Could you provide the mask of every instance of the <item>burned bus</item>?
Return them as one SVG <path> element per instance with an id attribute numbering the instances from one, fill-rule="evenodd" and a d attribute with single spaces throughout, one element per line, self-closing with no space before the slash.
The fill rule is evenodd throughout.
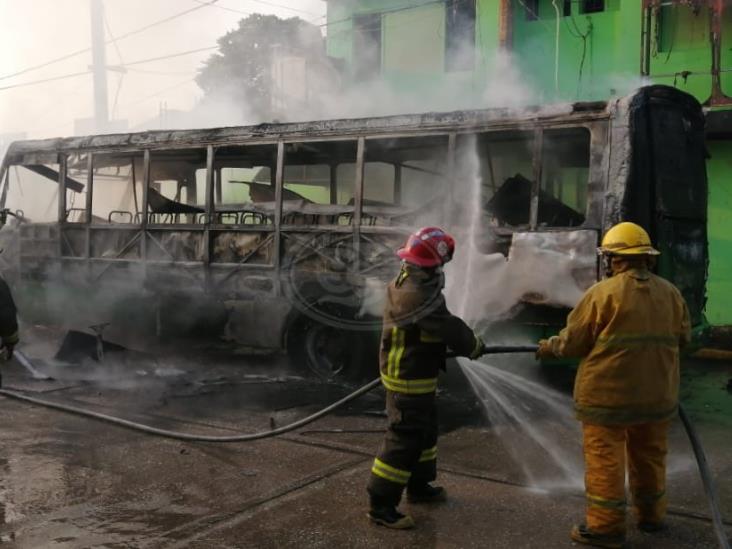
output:
<path id="1" fill-rule="evenodd" d="M 15 291 L 25 320 L 83 327 L 108 321 L 119 329 L 183 338 L 221 338 L 256 349 L 285 349 L 323 377 L 373 371 L 384 284 L 399 268 L 394 252 L 411 230 L 421 225 L 447 225 L 459 238 L 458 253 L 449 268 L 448 301 L 475 324 L 516 326 L 538 336 L 563 324 L 567 310 L 601 273 L 596 251 L 603 230 L 623 219 L 646 226 L 662 253 L 657 271 L 682 289 L 696 326 L 703 326 L 707 262 L 704 120 L 700 104 L 691 96 L 670 87 L 651 86 L 619 99 L 513 110 L 495 109 L 181 131 L 160 131 L 13 142 L 0 167 L 2 221 L 0 267 Z"/>

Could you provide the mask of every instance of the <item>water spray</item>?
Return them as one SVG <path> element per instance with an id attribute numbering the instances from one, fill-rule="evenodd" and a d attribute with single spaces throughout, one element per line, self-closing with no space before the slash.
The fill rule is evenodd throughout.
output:
<path id="1" fill-rule="evenodd" d="M 19 364 L 25 368 L 31 375 L 33 379 L 40 380 L 45 380 L 52 381 L 55 379 L 53 377 L 46 375 L 42 373 L 36 369 L 28 358 L 20 351 L 15 350 L 13 353 L 13 356 Z"/>
<path id="2" fill-rule="evenodd" d="M 695 457 L 707 500 L 709 505 L 715 534 L 721 549 L 731 549 L 729 540 L 726 533 L 716 488 L 701 441 L 694 426 L 684 408 L 680 403 L 678 407 L 679 416 L 689 440 Z M 487 347 L 487 354 L 494 353 L 534 352 L 538 351 L 538 346 L 525 345 L 527 346 Z M 448 357 L 456 356 L 448 353 Z"/>

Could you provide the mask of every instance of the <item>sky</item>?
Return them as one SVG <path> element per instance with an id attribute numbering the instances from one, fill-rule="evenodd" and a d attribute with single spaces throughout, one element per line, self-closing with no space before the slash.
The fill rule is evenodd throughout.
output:
<path id="1" fill-rule="evenodd" d="M 13 74 L 91 46 L 90 0 L 0 0 L 0 134 L 23 133 L 30 138 L 38 138 L 73 135 L 74 120 L 94 116 L 92 74 L 26 86 L 10 87 L 35 81 L 88 71 L 91 64 L 91 51 L 86 52 L 36 70 L 9 77 Z M 107 38 L 117 37 L 160 20 L 194 8 L 192 12 L 132 36 L 114 41 L 106 46 L 107 65 L 116 65 L 215 46 L 218 38 L 236 27 L 239 20 L 251 13 L 275 14 L 281 17 L 299 16 L 315 24 L 325 23 L 326 2 L 322 0 L 217 0 L 213 6 L 202 6 L 210 0 L 104 0 Z M 210 50 L 159 61 L 132 65 L 124 75 L 110 70 L 108 78 L 110 116 L 115 119 L 126 119 L 132 128 L 157 117 L 163 105 L 170 109 L 189 110 L 203 94 L 193 80 L 202 62 L 216 50 Z"/>

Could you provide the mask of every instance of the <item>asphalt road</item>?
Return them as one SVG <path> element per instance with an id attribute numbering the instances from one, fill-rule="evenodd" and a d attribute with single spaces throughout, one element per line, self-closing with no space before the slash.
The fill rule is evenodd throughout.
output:
<path id="1" fill-rule="evenodd" d="M 372 525 L 366 520 L 367 503 L 365 485 L 384 422 L 382 396 L 375 392 L 348 409 L 287 436 L 257 442 L 232 444 L 186 443 L 154 437 L 83 418 L 0 398 L 0 538 L 7 547 L 142 547 L 325 547 L 569 547 L 569 527 L 582 518 L 581 466 L 568 476 L 555 477 L 552 455 L 506 444 L 510 433 L 487 420 L 459 380 L 441 398 L 443 434 L 439 446 L 440 483 L 449 491 L 449 502 L 433 506 L 404 505 L 418 522 L 414 531 L 396 532 Z M 191 356 L 162 362 L 120 362 L 71 368 L 43 368 L 58 378 L 54 381 L 34 381 L 15 364 L 4 367 L 4 385 L 23 389 L 34 396 L 86 408 L 169 429 L 208 434 L 229 434 L 263 430 L 295 420 L 349 392 L 351 388 L 294 377 L 277 359 L 243 357 L 214 363 Z M 698 426 L 719 485 L 726 520 L 732 525 L 732 440 L 729 421 L 732 396 L 723 386 L 732 373 L 730 364 L 692 362 L 685 368 L 684 397 Z M 670 529 L 654 536 L 638 533 L 629 520 L 629 547 L 670 548 L 715 547 L 703 492 L 680 423 L 673 426 L 669 461 Z M 549 434 L 558 447 L 577 452 L 576 425 L 558 431 L 536 416 L 535 427 Z M 538 380 L 566 391 L 567 375 Z M 523 375 L 536 368 L 528 359 L 514 368 Z M 534 476 L 527 476 L 527 462 Z"/>

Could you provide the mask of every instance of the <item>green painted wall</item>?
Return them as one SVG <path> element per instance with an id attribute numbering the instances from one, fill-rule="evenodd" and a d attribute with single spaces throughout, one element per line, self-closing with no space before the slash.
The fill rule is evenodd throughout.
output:
<path id="1" fill-rule="evenodd" d="M 653 20 L 651 74 L 654 82 L 675 86 L 694 95 L 699 101 L 704 101 L 710 96 L 711 86 L 711 77 L 710 72 L 711 58 L 709 42 L 709 14 L 706 8 L 695 15 L 689 6 L 662 7 L 659 17 Z M 685 77 L 681 73 L 685 71 L 692 73 Z"/>
<path id="2" fill-rule="evenodd" d="M 540 0 L 538 4 L 537 20 L 529 20 L 524 9 L 518 1 L 514 1 L 513 52 L 524 76 L 529 79 L 538 92 L 539 100 L 548 102 L 584 99 L 590 100 L 606 98 L 615 93 L 622 93 L 640 84 L 639 71 L 639 53 L 641 29 L 640 2 L 632 1 L 609 0 L 605 12 L 588 15 L 580 15 L 577 3 L 572 3 L 572 15 L 558 17 L 551 0 Z"/>
<path id="3" fill-rule="evenodd" d="M 513 60 L 521 69 L 522 75 L 532 86 L 539 102 L 603 99 L 613 94 L 622 94 L 643 83 L 640 72 L 641 64 L 642 13 L 640 0 L 606 0 L 606 10 L 600 13 L 582 14 L 579 1 L 571 1 L 571 16 L 563 15 L 561 0 L 557 2 L 561 15 L 558 20 L 552 0 L 538 0 L 537 19 L 526 17 L 528 0 L 513 0 Z M 330 56 L 344 60 L 348 76 L 352 52 L 352 14 L 382 13 L 382 78 L 397 89 L 412 90 L 415 82 L 428 82 L 434 87 L 455 82 L 468 85 L 461 101 L 469 102 L 481 91 L 486 80 L 496 76 L 489 73 L 498 48 L 499 0 L 477 0 L 476 45 L 475 70 L 450 73 L 444 71 L 444 42 L 445 3 L 432 0 L 403 0 L 397 4 L 387 0 L 329 0 L 327 49 Z M 703 7 L 696 14 L 690 6 L 662 7 L 651 23 L 650 81 L 679 87 L 705 102 L 711 92 L 709 29 L 709 11 Z M 732 97 L 732 9 L 723 19 L 722 86 Z"/>
<path id="4" fill-rule="evenodd" d="M 702 7 L 696 14 L 690 6 L 663 7 L 651 20 L 650 78 L 641 78 L 642 0 L 607 0 L 604 13 L 581 14 L 581 1 L 571 1 L 571 15 L 558 17 L 551 0 L 538 0 L 537 17 L 528 17 L 524 6 L 533 4 L 527 0 L 512 0 L 513 16 L 512 62 L 518 65 L 537 102 L 596 100 L 626 93 L 644 83 L 660 83 L 675 86 L 690 93 L 703 103 L 711 96 L 711 49 L 709 41 L 709 10 Z M 499 0 L 477 0 L 475 70 L 447 74 L 444 70 L 444 34 L 438 33 L 441 25 L 444 31 L 445 3 L 426 0 L 402 0 L 395 2 L 384 0 L 328 0 L 328 54 L 343 59 L 347 68 L 350 62 L 352 38 L 350 17 L 354 14 L 383 12 L 382 80 L 394 89 L 412 93 L 416 90 L 423 96 L 442 94 L 452 100 L 438 105 L 443 109 L 480 106 L 487 79 L 503 76 L 490 73 L 499 47 Z M 707 312 L 709 321 L 716 325 L 732 325 L 732 146 L 732 142 L 711 142 L 709 146 L 709 226 L 710 259 Z M 732 9 L 728 9 L 722 22 L 722 90 L 732 97 Z M 389 13 L 396 7 L 412 6 L 416 8 Z M 561 10 L 565 2 L 558 0 Z"/>
<path id="5" fill-rule="evenodd" d="M 708 321 L 714 325 L 727 325 L 732 324 L 730 301 L 732 293 L 732 141 L 715 141 L 708 143 L 710 158 L 707 164 L 709 181 L 708 233 L 710 260 L 709 269 L 707 313 Z"/>

